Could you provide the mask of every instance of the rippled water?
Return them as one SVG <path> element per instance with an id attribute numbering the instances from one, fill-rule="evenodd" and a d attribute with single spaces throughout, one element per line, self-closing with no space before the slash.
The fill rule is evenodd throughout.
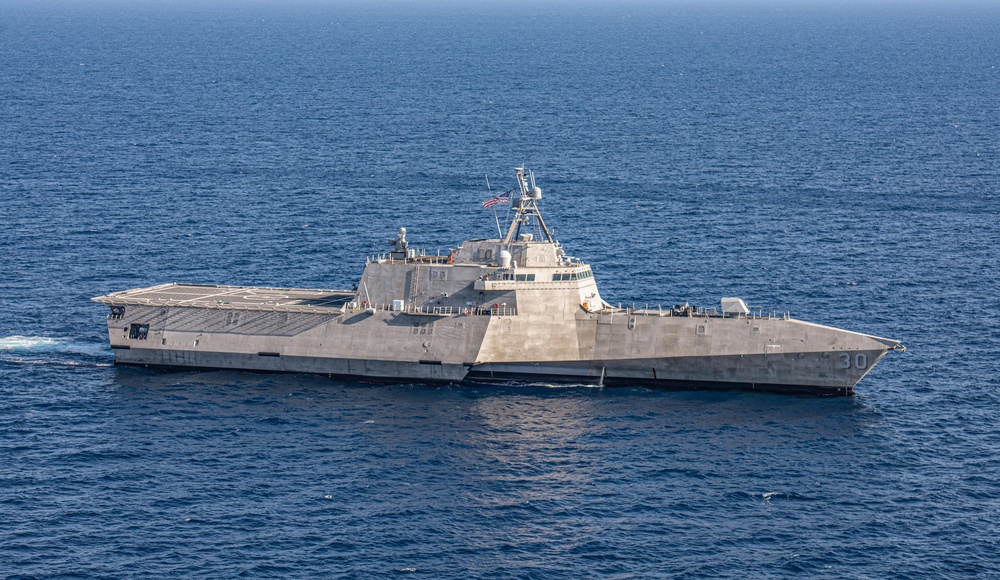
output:
<path id="1" fill-rule="evenodd" d="M 0 6 L 0 523 L 0 575 L 282 577 L 416 575 L 430 577 L 730 576 L 1000 575 L 1000 435 L 996 323 L 1000 101 L 1000 11 L 989 3 L 919 8 L 566 4 L 363 6 L 351 4 L 130 6 L 97 2 L 87 5 L 11 3 Z M 610 302 L 713 305 L 730 294 L 795 317 L 902 340 L 909 350 L 891 354 L 859 384 L 857 396 L 841 399 L 542 385 L 477 387 L 373 386 L 307 377 L 215 372 L 162 373 L 113 366 L 105 329 L 106 308 L 87 299 L 111 291 L 172 281 L 350 288 L 369 256 L 403 225 L 414 244 L 435 250 L 496 232 L 492 215 L 481 209 L 487 172 L 494 190 L 511 187 L 513 165 L 535 169 L 547 222 L 570 253 L 591 263 L 603 295 Z"/>

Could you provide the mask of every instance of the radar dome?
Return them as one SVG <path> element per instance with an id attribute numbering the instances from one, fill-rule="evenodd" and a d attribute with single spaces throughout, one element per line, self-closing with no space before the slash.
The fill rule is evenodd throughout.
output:
<path id="1" fill-rule="evenodd" d="M 502 250 L 499 255 L 500 267 L 503 269 L 509 269 L 511 265 L 512 258 L 511 253 L 506 250 Z"/>
<path id="2" fill-rule="evenodd" d="M 532 194 L 533 198 L 537 200 L 542 198 L 542 193 L 540 188 L 536 186 L 532 188 Z"/>

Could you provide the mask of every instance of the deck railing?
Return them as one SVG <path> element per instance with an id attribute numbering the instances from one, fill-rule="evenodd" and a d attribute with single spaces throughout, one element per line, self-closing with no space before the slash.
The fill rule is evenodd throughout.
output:
<path id="1" fill-rule="evenodd" d="M 623 314 L 629 316 L 685 317 L 696 318 L 743 318 L 755 320 L 790 320 L 790 313 L 786 311 L 782 313 L 775 311 L 764 313 L 762 307 L 750 307 L 750 312 L 746 314 L 740 313 L 720 313 L 716 307 L 703 308 L 677 305 L 673 307 L 664 309 L 660 304 L 651 309 L 648 304 L 641 308 L 636 307 L 634 303 L 630 306 L 623 306 L 620 302 L 617 307 L 610 306 L 601 310 L 592 310 L 591 313 L 604 314 Z"/>
<path id="2" fill-rule="evenodd" d="M 343 311 L 344 305 L 317 306 L 250 303 L 237 303 L 221 302 L 217 303 L 197 302 L 191 302 L 186 300 L 126 298 L 107 302 L 107 304 L 158 307 L 180 307 L 263 312 L 283 312 L 321 314 L 336 314 Z"/>

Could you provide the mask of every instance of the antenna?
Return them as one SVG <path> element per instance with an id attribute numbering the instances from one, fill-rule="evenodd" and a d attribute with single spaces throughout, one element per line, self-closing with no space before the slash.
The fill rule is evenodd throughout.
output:
<path id="1" fill-rule="evenodd" d="M 541 190 L 534 185 L 533 173 L 529 171 L 526 173 L 524 167 L 517 167 L 515 171 L 521 196 L 516 201 L 515 214 L 503 243 L 508 244 L 512 243 L 520 230 L 521 225 L 531 223 L 533 217 L 536 225 L 541 231 L 549 243 L 556 243 L 545 223 L 537 206 L 537 202 L 541 197 Z"/>

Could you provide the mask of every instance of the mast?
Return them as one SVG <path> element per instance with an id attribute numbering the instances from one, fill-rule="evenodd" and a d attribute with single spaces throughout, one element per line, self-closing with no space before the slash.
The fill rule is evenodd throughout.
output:
<path id="1" fill-rule="evenodd" d="M 508 244 L 515 240 L 522 225 L 527 225 L 531 223 L 532 218 L 534 218 L 548 242 L 556 243 L 545 223 L 537 206 L 537 202 L 541 197 L 541 189 L 535 186 L 533 172 L 526 173 L 524 168 L 515 168 L 520 192 L 520 197 L 513 202 L 515 213 L 503 243 Z"/>

